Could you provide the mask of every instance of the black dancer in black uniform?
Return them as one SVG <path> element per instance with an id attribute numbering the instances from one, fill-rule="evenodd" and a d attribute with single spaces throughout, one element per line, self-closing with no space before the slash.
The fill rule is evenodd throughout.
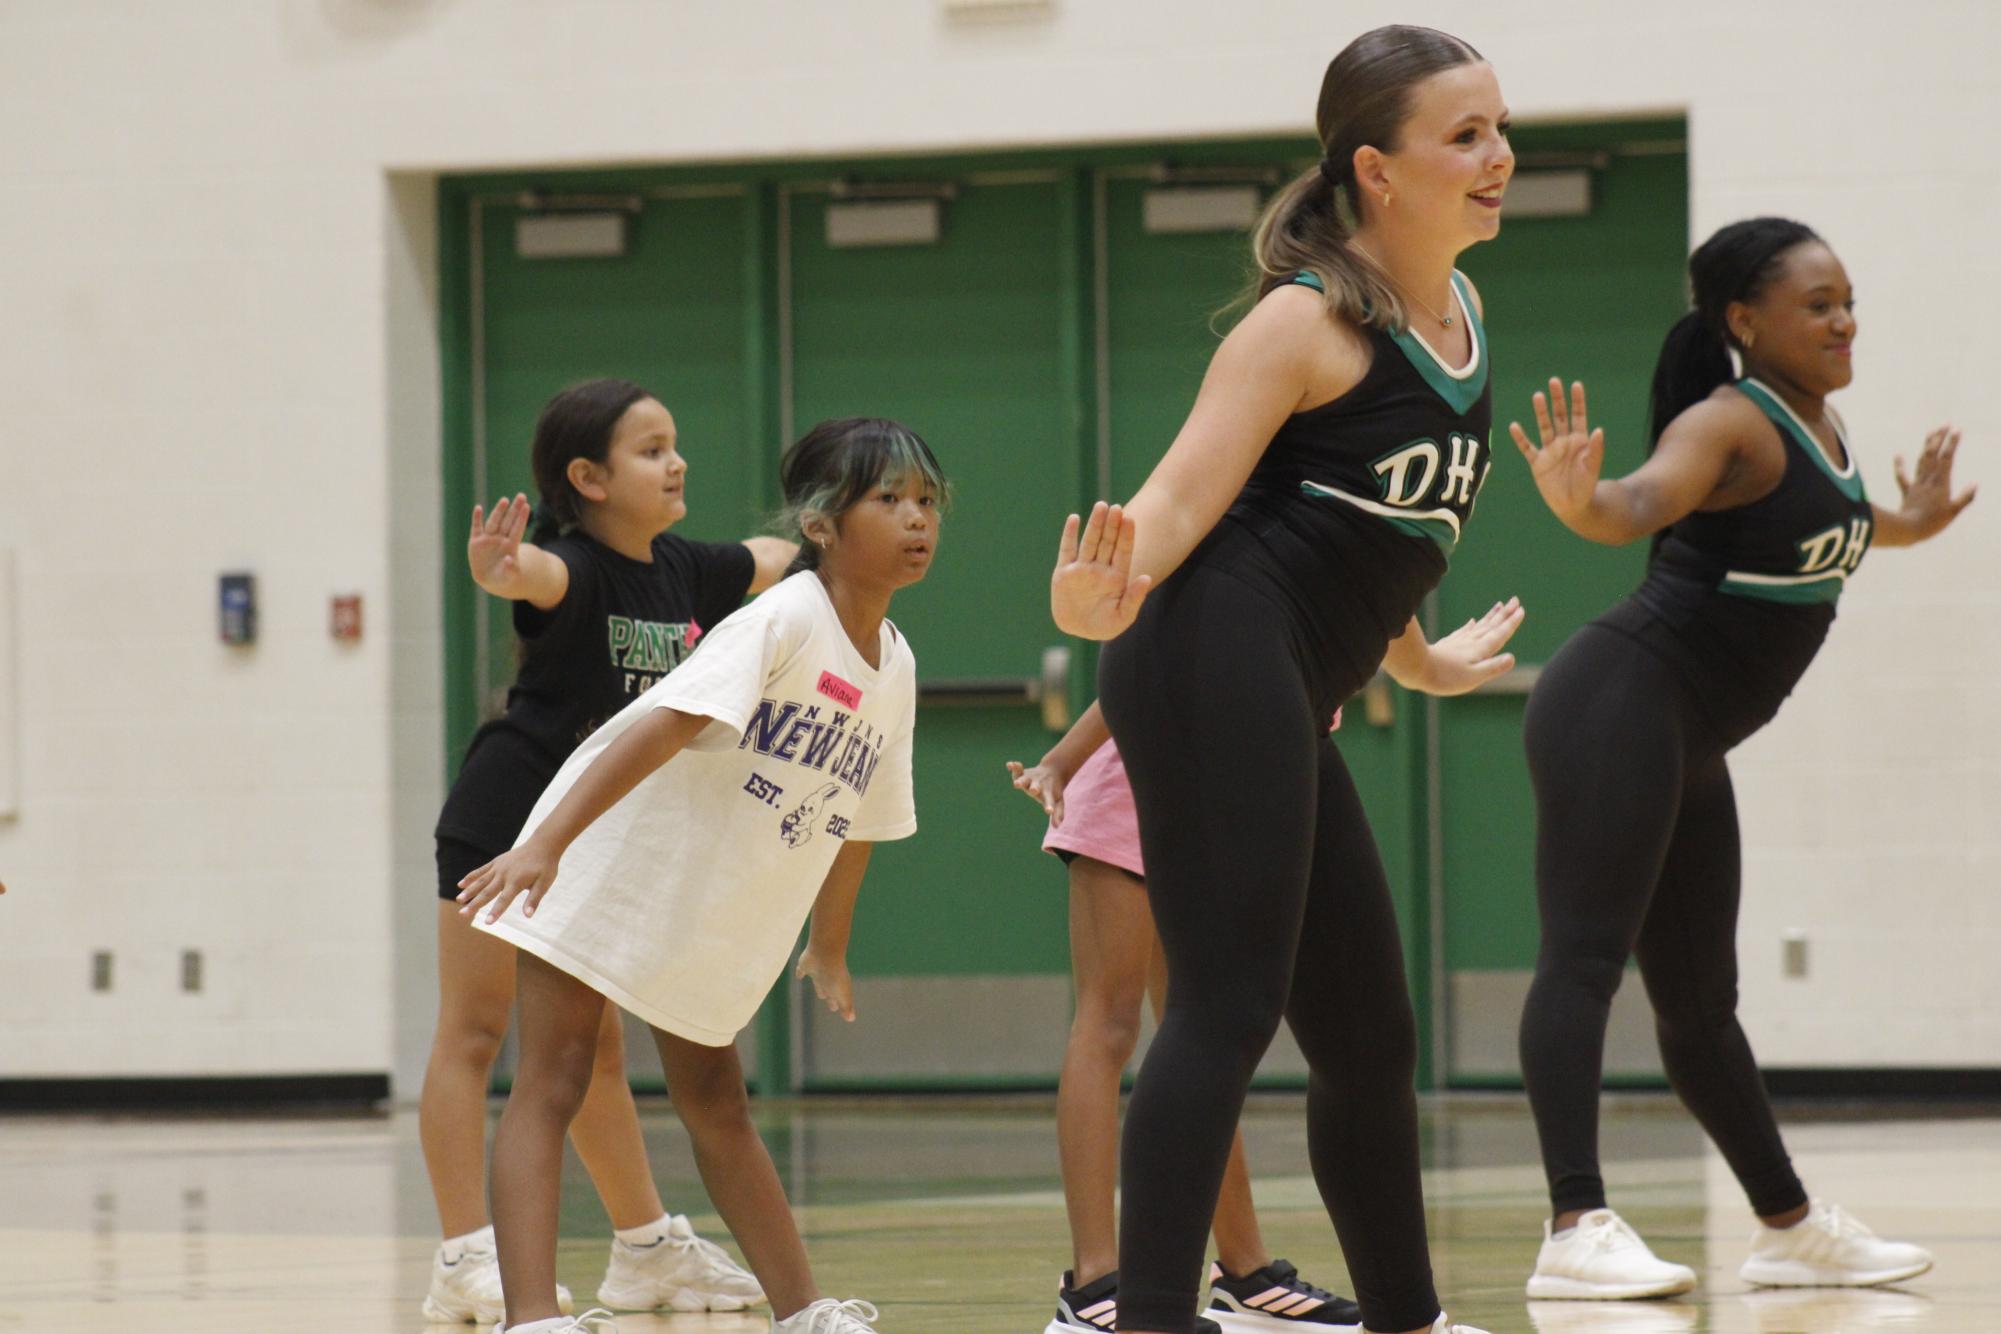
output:
<path id="1" fill-rule="evenodd" d="M 1654 376 L 1649 460 L 1629 477 L 1602 481 L 1603 430 L 1588 430 L 1583 386 L 1534 396 L 1541 448 L 1510 427 L 1551 510 L 1579 535 L 1612 545 L 1659 533 L 1641 588 L 1570 639 L 1546 667 L 1526 710 L 1526 744 L 1538 805 L 1537 881 L 1543 943 L 1521 1026 L 1521 1056 L 1551 1190 L 1553 1219 L 1528 1292 L 1534 1298 L 1619 1298 L 1659 1295 L 1693 1286 L 1694 1271 L 1658 1260 L 1607 1205 L 1597 1154 L 1597 1119 L 1606 1018 L 1628 957 L 1637 954 L 1671 1084 L 1723 1153 L 1761 1221 L 1743 1278 L 1772 1286 L 1877 1284 L 1915 1276 L 1931 1264 L 1919 1247 L 1882 1242 L 1833 1207 L 1810 1203 L 1781 1142 L 1753 1056 L 1736 1018 L 1739 831 L 1725 753 L 1771 719 L 1821 646 L 1843 587 L 1870 546 L 1910 545 L 1940 532 L 1973 497 L 1950 493 L 1957 432 L 1944 427 L 1927 436 L 1912 480 L 1898 460 L 1899 508 L 1870 504 L 1846 432 L 1825 399 L 1852 379 L 1853 299 L 1847 275 L 1830 249 L 1803 224 L 1763 217 L 1725 227 L 1696 250 L 1690 266 L 1696 308 L 1670 331 Z"/>
<path id="2" fill-rule="evenodd" d="M 1356 790 L 1327 731 L 1331 713 L 1383 666 L 1403 685 L 1445 695 L 1470 689 L 1513 665 L 1501 649 L 1522 618 L 1512 601 L 1432 645 L 1413 617 L 1441 576 L 1490 463 L 1487 350 L 1471 288 L 1452 266 L 1458 253 L 1498 232 L 1500 196 L 1513 170 L 1505 107 L 1492 69 L 1463 41 L 1425 28 L 1389 27 L 1359 37 L 1329 65 L 1317 112 L 1324 162 L 1275 198 L 1255 234 L 1259 299 L 1215 355 L 1187 424 L 1128 508 L 1096 506 L 1080 537 L 1072 515 L 1052 583 L 1052 611 L 1065 631 L 1112 641 L 1101 660 L 1100 699 L 1134 786 L 1152 907 L 1172 978 L 1163 1020 L 1137 1080 L 1123 1143 L 1119 1330 L 1187 1334 L 1194 1322 L 1202 1256 L 1230 1141 L 1251 1074 L 1284 1017 L 1311 1066 L 1308 1120 L 1311 1167 L 1338 1232 L 1367 1328 L 1384 1334 L 1451 1329 L 1433 1290 L 1419 1177 L 1414 1027 L 1390 893 Z"/>

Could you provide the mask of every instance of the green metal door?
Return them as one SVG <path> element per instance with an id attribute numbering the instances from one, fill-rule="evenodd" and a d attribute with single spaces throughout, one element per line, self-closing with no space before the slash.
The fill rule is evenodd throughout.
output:
<path id="1" fill-rule="evenodd" d="M 1583 216 L 1509 219 L 1498 242 L 1471 252 L 1464 263 L 1483 297 L 1494 358 L 1494 467 L 1480 495 L 1477 516 L 1437 597 L 1437 626 L 1449 630 L 1508 595 L 1519 595 L 1529 613 L 1513 647 L 1521 667 L 1495 688 L 1431 705 L 1437 730 L 1430 780 L 1431 872 L 1442 974 L 1439 1066 L 1447 1082 L 1462 1085 L 1519 1083 L 1515 1029 L 1535 960 L 1538 936 L 1533 880 L 1535 813 L 1521 742 L 1523 706 L 1537 667 L 1577 629 L 1635 586 L 1644 567 L 1644 543 L 1616 550 L 1577 539 L 1549 514 L 1505 428 L 1514 419 L 1533 429 L 1531 395 L 1554 375 L 1586 382 L 1593 420 L 1608 430 L 1607 476 L 1626 473 L 1643 458 L 1646 403 L 1653 362 L 1667 328 L 1685 307 L 1683 269 L 1687 246 L 1687 167 L 1679 123 L 1522 131 L 1515 139 L 1526 166 L 1590 171 L 1591 205 Z M 1654 1079 L 1659 1069 L 1649 1010 L 1637 984 L 1620 990 L 1606 1066 L 1613 1078 Z"/>
<path id="2" fill-rule="evenodd" d="M 1172 441 L 1193 402 L 1209 359 L 1238 312 L 1228 307 L 1248 279 L 1248 233 L 1236 227 L 1187 232 L 1148 222 L 1147 196 L 1172 191 L 1221 194 L 1291 172 L 1292 145 L 1232 152 L 1224 161 L 1183 168 L 1186 178 L 1143 168 L 1098 173 L 1102 231 L 1105 367 L 1103 429 L 1109 444 L 1109 497 L 1131 497 Z M 1373 709 L 1360 699 L 1347 709 L 1336 741 L 1361 791 L 1396 899 L 1409 973 L 1422 1019 L 1429 988 L 1425 984 L 1424 882 L 1417 856 L 1417 774 L 1422 715 L 1403 691 L 1385 682 L 1374 691 Z M 1282 1031 L 1260 1069 L 1260 1083 L 1298 1083 L 1307 1067 L 1288 1031 Z"/>
<path id="3" fill-rule="evenodd" d="M 1007 784 L 1003 760 L 1034 761 L 1053 739 L 1026 685 L 1041 678 L 1046 649 L 1061 644 L 1047 613 L 1047 579 L 1058 529 L 1079 500 L 1084 352 L 1078 277 L 1077 193 L 1069 174 L 1045 171 L 963 176 L 889 198 L 833 198 L 826 187 L 799 184 L 781 190 L 780 367 L 793 434 L 827 417 L 870 415 L 899 418 L 932 444 L 955 488 L 932 573 L 891 608 L 916 653 L 922 690 L 916 756 L 920 834 L 877 848 L 859 904 L 851 949 L 859 1022 L 849 1027 L 800 1005 L 797 1074 L 804 1086 L 1048 1082 L 1058 1065 L 1069 1013 L 1065 903 L 1039 852 L 1040 819 Z M 874 214 L 914 207 L 937 218 L 935 240 L 883 241 Z M 863 243 L 835 244 L 853 223 Z"/>
<path id="4" fill-rule="evenodd" d="M 463 544 L 470 507 L 520 490 L 535 497 L 529 454 L 535 423 L 545 400 L 569 383 L 602 376 L 628 377 L 651 390 L 672 411 L 689 469 L 689 515 L 674 531 L 703 540 L 733 540 L 755 531 L 764 507 L 765 476 L 775 472 L 777 443 L 766 423 L 764 359 L 755 317 L 764 280 L 754 193 L 741 184 L 721 184 L 527 201 L 515 192 L 471 195 L 463 201 L 467 272 L 464 424 L 470 446 L 448 478 L 444 533 L 448 679 L 465 685 L 448 691 L 448 752 L 454 770 L 476 724 L 500 711 L 517 654 L 509 605 L 477 590 L 466 572 Z M 622 219 L 622 254 L 536 258 L 519 228 L 579 214 Z M 644 1038 L 628 1043 L 636 1081 L 658 1086 L 658 1062 Z M 748 1059 L 755 1058 L 755 1034 L 746 1034 Z"/>

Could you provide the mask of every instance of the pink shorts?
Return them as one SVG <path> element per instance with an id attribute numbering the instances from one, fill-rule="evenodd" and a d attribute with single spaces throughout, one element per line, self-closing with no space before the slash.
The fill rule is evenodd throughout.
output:
<path id="1" fill-rule="evenodd" d="M 1041 845 L 1044 851 L 1089 857 L 1145 879 L 1134 797 L 1123 761 L 1114 742 L 1108 740 L 1087 759 L 1064 789 L 1064 822 L 1050 827 Z M 1337 709 L 1330 730 L 1339 729 L 1342 714 Z"/>
<path id="2" fill-rule="evenodd" d="M 1041 845 L 1051 853 L 1065 852 L 1092 858 L 1144 879 L 1144 873 L 1134 799 L 1117 745 L 1109 740 L 1086 760 L 1064 789 L 1064 817 L 1061 825 L 1050 827 Z"/>

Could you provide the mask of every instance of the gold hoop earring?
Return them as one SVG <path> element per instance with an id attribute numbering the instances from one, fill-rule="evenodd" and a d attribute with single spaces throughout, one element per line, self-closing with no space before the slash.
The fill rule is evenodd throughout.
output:
<path id="1" fill-rule="evenodd" d="M 1746 332 L 1742 340 L 1743 346 L 1746 351 L 1750 350 L 1755 344 L 1755 331 Z"/>

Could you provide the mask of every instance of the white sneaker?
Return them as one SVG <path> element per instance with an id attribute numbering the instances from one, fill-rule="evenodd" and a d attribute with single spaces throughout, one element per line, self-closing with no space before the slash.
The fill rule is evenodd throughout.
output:
<path id="1" fill-rule="evenodd" d="M 426 1322 L 487 1324 L 500 1321 L 505 1313 L 493 1231 L 491 1224 L 472 1235 L 456 1257 L 448 1257 L 446 1245 L 441 1244 L 435 1254 L 430 1288 L 421 1308 Z M 557 1291 L 559 1309 L 567 1315 L 574 1307 L 570 1292 L 559 1285 Z"/>
<path id="2" fill-rule="evenodd" d="M 1558 1300 L 1527 1302 L 1526 1307 L 1531 1327 L 1539 1334 L 1695 1334 L 1700 1318 L 1698 1310 L 1683 1303 L 1659 1302 Z"/>
<path id="3" fill-rule="evenodd" d="M 598 1301 L 620 1310 L 737 1311 L 765 1302 L 765 1295 L 757 1280 L 718 1245 L 696 1235 L 685 1215 L 669 1215 L 666 1234 L 652 1245 L 636 1246 L 614 1238 L 606 1273 L 597 1291 Z"/>
<path id="4" fill-rule="evenodd" d="M 1441 1312 L 1432 1328 L 1432 1334 L 1489 1334 L 1487 1331 L 1468 1325 L 1453 1323 L 1449 1323 L 1447 1315 Z"/>
<path id="5" fill-rule="evenodd" d="M 1526 1284 L 1526 1296 L 1540 1300 L 1621 1300 L 1673 1295 L 1693 1289 L 1697 1277 L 1691 1268 L 1658 1259 L 1634 1230 L 1610 1208 L 1601 1208 L 1585 1213 L 1565 1236 L 1551 1236 L 1549 1220 L 1534 1272 Z"/>
<path id="6" fill-rule="evenodd" d="M 1739 1270 L 1740 1277 L 1751 1284 L 1769 1287 L 1870 1287 L 1913 1278 L 1931 1269 L 1934 1258 L 1923 1248 L 1907 1243 L 1884 1241 L 1838 1206 L 1814 1200 L 1805 1219 L 1790 1228 L 1776 1229 L 1760 1225 L 1752 1239 L 1752 1253 Z"/>
<path id="7" fill-rule="evenodd" d="M 879 1316 L 878 1309 L 868 1302 L 858 1299 L 840 1301 L 823 1297 L 785 1319 L 773 1319 L 771 1327 L 775 1334 L 877 1334 L 873 1323 Z"/>
<path id="8" fill-rule="evenodd" d="M 554 1327 L 550 1334 L 617 1334 L 617 1324 L 612 1313 L 601 1308 L 592 1308 L 578 1315 L 561 1325 Z M 506 1334 L 507 1327 L 504 1323 L 496 1324 L 492 1334 Z"/>

